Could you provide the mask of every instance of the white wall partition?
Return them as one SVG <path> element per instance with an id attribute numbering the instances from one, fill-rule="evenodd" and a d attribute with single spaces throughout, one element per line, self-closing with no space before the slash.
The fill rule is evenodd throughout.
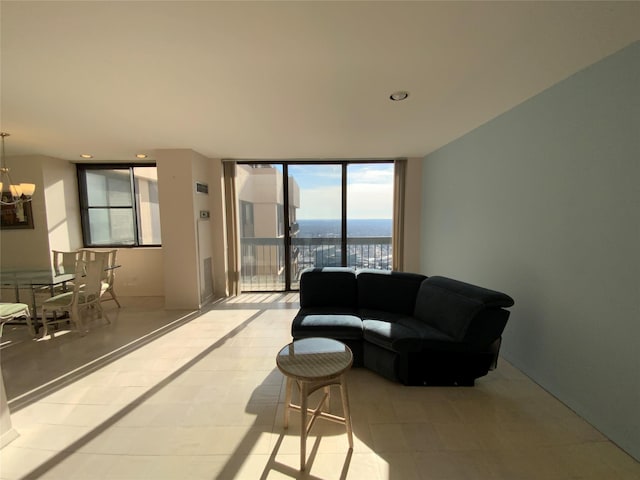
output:
<path id="1" fill-rule="evenodd" d="M 163 250 L 165 295 L 165 307 L 169 309 L 196 309 L 200 307 L 197 235 L 196 223 L 197 219 L 193 162 L 197 161 L 195 152 L 187 149 L 178 150 L 157 150 L 156 155 L 158 171 L 158 183 Z"/>
<path id="2" fill-rule="evenodd" d="M 158 150 L 154 153 L 157 161 L 162 237 L 162 249 L 165 307 L 171 309 L 198 308 L 214 298 L 222 296 L 226 290 L 224 279 L 224 254 L 223 235 L 224 221 L 222 211 L 222 177 L 220 160 L 207 158 L 190 149 Z M 209 190 L 208 194 L 196 192 L 196 182 L 206 184 Z M 209 212 L 209 218 L 200 218 L 201 211 Z"/>
<path id="3" fill-rule="evenodd" d="M 423 177 L 422 218 L 422 272 L 429 275 L 442 274 L 503 291 L 514 297 L 516 303 L 504 336 L 503 355 L 640 461 L 640 228 L 640 45 L 636 43 L 569 78 L 425 158 Z"/>

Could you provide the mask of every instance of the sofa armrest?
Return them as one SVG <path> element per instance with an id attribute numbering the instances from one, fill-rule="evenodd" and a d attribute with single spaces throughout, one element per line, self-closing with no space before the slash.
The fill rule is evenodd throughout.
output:
<path id="1" fill-rule="evenodd" d="M 444 277 L 435 276 L 424 280 L 417 295 L 414 316 L 424 322 L 442 331 L 457 341 L 462 341 L 466 338 L 467 332 L 477 316 L 486 310 L 497 312 L 503 308 L 512 306 L 514 302 L 512 298 L 503 293 Z M 481 338 L 479 333 L 485 326 L 479 324 L 477 332 L 474 323 L 474 328 L 471 333 L 472 337 Z M 491 328 L 490 324 L 486 325 L 489 332 L 505 329 L 499 322 Z M 483 335 L 494 335 L 483 331 Z"/>
<path id="2" fill-rule="evenodd" d="M 440 276 L 433 276 L 428 279 L 429 284 L 434 285 L 457 294 L 477 301 L 485 307 L 496 307 L 507 308 L 514 305 L 514 300 L 509 296 L 504 293 L 449 278 Z"/>
<path id="3" fill-rule="evenodd" d="M 475 348 L 483 349 L 487 348 L 500 338 L 506 326 L 510 311 L 499 308 L 488 308 L 479 312 L 471 321 L 466 331 L 463 342 L 473 345 Z"/>

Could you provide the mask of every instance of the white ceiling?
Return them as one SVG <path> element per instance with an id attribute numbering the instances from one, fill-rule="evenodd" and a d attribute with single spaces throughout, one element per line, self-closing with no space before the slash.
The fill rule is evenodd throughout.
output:
<path id="1" fill-rule="evenodd" d="M 134 160 L 134 154 L 161 148 L 190 148 L 208 157 L 257 159 L 422 157 L 581 69 L 640 39 L 640 2 L 319 2 L 99 1 L 67 2 L 1 2 L 1 129 L 11 134 L 6 143 L 7 154 L 40 154 L 80 161 L 79 153 L 92 153 L 96 160 Z M 393 102 L 387 97 L 396 90 L 408 90 L 411 96 L 403 102 Z"/>

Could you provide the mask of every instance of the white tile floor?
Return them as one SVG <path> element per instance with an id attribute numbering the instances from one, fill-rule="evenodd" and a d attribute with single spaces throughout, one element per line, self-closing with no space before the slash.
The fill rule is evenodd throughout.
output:
<path id="1" fill-rule="evenodd" d="M 344 426 L 318 420 L 308 442 L 308 472 L 299 473 L 299 418 L 293 412 L 289 432 L 282 430 L 284 380 L 275 366 L 275 353 L 290 340 L 289 324 L 298 306 L 296 295 L 247 294 L 219 303 L 198 316 L 183 317 L 190 312 L 164 312 L 160 299 L 123 298 L 123 308 L 107 307 L 112 324 L 94 323 L 88 335 L 65 334 L 51 340 L 31 341 L 23 327 L 7 327 L 2 340 L 2 367 L 14 427 L 21 436 L 0 451 L 0 479 L 283 479 L 287 478 L 389 480 L 431 479 L 588 479 L 640 479 L 640 464 L 506 362 L 471 388 L 403 387 L 362 369 L 353 369 L 348 376 L 354 431 L 354 451 L 349 453 Z M 333 407 L 339 409 L 339 395 L 332 395 Z"/>

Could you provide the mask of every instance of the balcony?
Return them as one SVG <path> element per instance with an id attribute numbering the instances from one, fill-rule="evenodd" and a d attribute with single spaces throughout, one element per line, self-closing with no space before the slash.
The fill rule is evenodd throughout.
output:
<path id="1" fill-rule="evenodd" d="M 276 291 L 285 289 L 285 259 L 283 238 L 241 238 L 241 291 Z M 342 261 L 342 248 L 340 238 L 294 238 L 292 239 L 291 256 L 291 289 L 298 289 L 300 272 L 309 267 L 340 266 Z M 364 268 L 384 270 L 392 270 L 392 237 L 347 237 L 347 267 Z"/>

